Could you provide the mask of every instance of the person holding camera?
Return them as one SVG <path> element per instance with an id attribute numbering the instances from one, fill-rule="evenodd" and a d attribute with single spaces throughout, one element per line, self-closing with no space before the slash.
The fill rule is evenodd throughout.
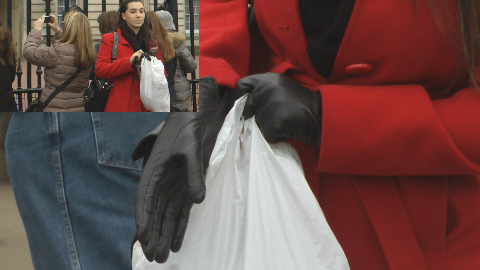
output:
<path id="1" fill-rule="evenodd" d="M 157 41 L 153 39 L 147 24 L 145 24 L 145 9 L 143 3 L 139 0 L 127 0 L 121 4 L 118 12 L 120 16 L 117 30 L 118 36 L 118 50 L 116 59 L 112 64 L 111 59 L 112 51 L 114 48 L 114 33 L 109 33 L 102 35 L 101 44 L 97 57 L 97 61 L 95 67 L 95 75 L 100 79 L 109 79 L 113 87 L 110 91 L 107 103 L 105 108 L 105 112 L 144 112 L 148 111 L 143 105 L 140 96 L 140 82 L 137 77 L 135 66 L 135 59 L 140 60 L 143 54 L 149 52 L 152 47 L 158 47 Z M 159 48 L 155 55 L 158 59 L 163 61 L 161 51 Z"/>
<path id="2" fill-rule="evenodd" d="M 79 70 L 81 70 L 75 79 L 61 92 L 55 96 L 45 108 L 43 112 L 80 112 L 84 111 L 83 102 L 83 91 L 88 82 L 90 71 L 96 60 L 91 29 L 88 18 L 83 14 L 79 12 L 68 12 L 65 16 L 63 31 L 59 27 L 57 19 L 54 15 L 43 16 L 34 22 L 34 28 L 29 34 L 25 42 L 23 54 L 26 60 L 30 61 L 32 64 L 45 67 L 45 87 L 41 94 L 40 101 L 42 104 L 62 84 Z M 41 42 L 43 28 L 45 23 L 55 31 L 55 43 L 49 47 L 38 48 Z"/>

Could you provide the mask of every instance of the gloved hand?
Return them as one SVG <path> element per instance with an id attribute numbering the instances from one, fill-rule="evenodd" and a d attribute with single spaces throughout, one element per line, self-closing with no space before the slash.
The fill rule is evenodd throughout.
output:
<path id="1" fill-rule="evenodd" d="M 319 149 L 320 145 L 322 108 L 322 102 L 320 93 L 307 89 L 289 78 L 285 75 L 276 73 L 264 73 L 245 77 L 238 81 L 235 90 L 235 97 L 246 93 L 250 93 L 245 105 L 243 115 L 247 119 L 255 115 L 256 122 L 264 137 L 269 143 L 277 143 L 292 138 L 313 146 Z"/>
<path id="2" fill-rule="evenodd" d="M 186 230 L 190 211 L 193 204 L 202 202 L 205 196 L 204 174 L 219 131 L 228 112 L 232 105 L 231 98 L 233 91 L 218 87 L 216 82 L 212 77 L 200 78 L 200 113 L 170 113 L 156 137 L 151 136 L 143 140 L 137 147 L 132 157 L 135 160 L 144 156 L 144 167 L 137 190 L 135 205 L 135 216 L 138 240 L 141 244 L 144 254 L 149 261 L 154 260 L 161 263 L 166 262 L 170 251 L 177 252 L 181 247 Z"/>

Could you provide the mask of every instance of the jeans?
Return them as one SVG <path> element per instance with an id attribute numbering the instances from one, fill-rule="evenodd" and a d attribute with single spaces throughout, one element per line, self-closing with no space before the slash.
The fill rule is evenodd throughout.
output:
<path id="1" fill-rule="evenodd" d="M 166 118 L 167 113 L 15 113 L 12 117 L 5 141 L 8 173 L 27 235 L 33 264 L 35 268 L 52 270 L 77 269 L 131 269 L 131 245 L 135 235 L 134 200 L 137 183 L 141 173 L 142 159 L 134 162 L 129 158 L 141 138 L 161 123 Z"/>

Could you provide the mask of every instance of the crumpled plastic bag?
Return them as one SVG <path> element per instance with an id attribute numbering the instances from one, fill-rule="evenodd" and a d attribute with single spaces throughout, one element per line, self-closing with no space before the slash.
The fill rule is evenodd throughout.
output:
<path id="1" fill-rule="evenodd" d="M 134 270 L 279 270 L 350 269 L 346 257 L 329 226 L 317 201 L 306 182 L 298 155 L 293 147 L 287 143 L 269 144 L 265 141 L 253 118 L 246 120 L 241 119 L 245 97 L 238 101 L 227 117 L 219 134 L 211 158 L 206 177 L 207 192 L 204 202 L 193 206 L 183 245 L 178 253 L 171 253 L 166 263 L 148 262 L 144 256 L 139 241 L 134 244 L 132 265 Z"/>
<path id="2" fill-rule="evenodd" d="M 141 67 L 140 92 L 140 97 L 142 102 L 146 109 L 156 112 L 170 112 L 170 97 L 167 80 L 165 76 L 163 63 L 154 56 L 150 56 L 150 61 L 145 57 L 142 58 Z"/>

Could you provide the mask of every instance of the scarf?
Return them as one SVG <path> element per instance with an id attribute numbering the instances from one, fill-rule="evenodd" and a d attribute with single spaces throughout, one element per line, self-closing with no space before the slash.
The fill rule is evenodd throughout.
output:
<path id="1" fill-rule="evenodd" d="M 143 25 L 142 26 L 137 34 L 125 23 L 124 23 L 119 26 L 122 36 L 125 38 L 132 48 L 134 52 L 135 52 L 141 49 L 144 52 L 148 52 L 150 49 L 150 33 L 145 24 Z"/>

